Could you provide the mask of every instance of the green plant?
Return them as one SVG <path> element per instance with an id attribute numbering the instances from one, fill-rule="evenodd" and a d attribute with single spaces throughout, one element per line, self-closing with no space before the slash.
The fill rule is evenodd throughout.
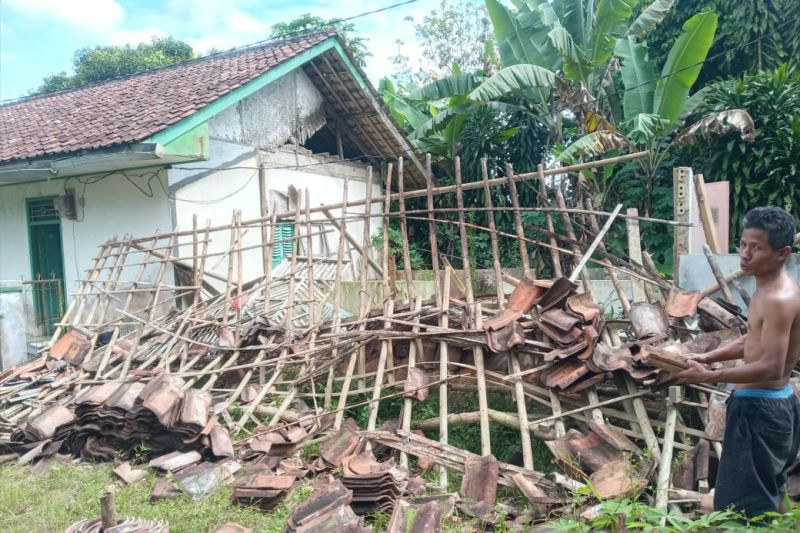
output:
<path id="1" fill-rule="evenodd" d="M 736 137 L 703 139 L 679 153 L 678 162 L 694 167 L 695 172 L 703 172 L 706 181 L 728 181 L 730 185 L 730 221 L 731 247 L 734 248 L 744 215 L 751 208 L 770 204 L 781 206 L 791 213 L 797 213 L 800 202 L 800 168 L 797 163 L 800 159 L 800 73 L 784 65 L 772 72 L 749 76 L 715 84 L 708 89 L 705 103 L 697 109 L 697 114 L 702 115 L 733 107 L 744 109 L 754 118 L 755 138 L 751 144 Z"/>

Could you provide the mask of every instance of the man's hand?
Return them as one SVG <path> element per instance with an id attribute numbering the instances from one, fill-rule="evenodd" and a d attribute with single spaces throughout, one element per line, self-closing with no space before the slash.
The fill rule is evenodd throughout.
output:
<path id="1" fill-rule="evenodd" d="M 708 364 L 707 358 L 705 353 L 690 353 L 692 352 L 684 354 L 684 357 L 688 360 L 694 361 L 700 363 L 704 365 Z"/>
<path id="2" fill-rule="evenodd" d="M 696 383 L 705 383 L 714 382 L 716 373 L 697 361 L 697 359 L 687 358 L 688 368 L 674 375 L 676 378 L 687 384 Z"/>

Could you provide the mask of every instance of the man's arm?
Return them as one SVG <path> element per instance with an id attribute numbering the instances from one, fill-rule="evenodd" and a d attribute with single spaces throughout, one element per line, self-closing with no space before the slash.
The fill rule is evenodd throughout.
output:
<path id="1" fill-rule="evenodd" d="M 741 359 L 744 355 L 744 348 L 747 335 L 746 334 L 713 350 L 703 354 L 689 355 L 689 358 L 702 364 L 710 364 L 718 362 Z"/>
<path id="2" fill-rule="evenodd" d="M 693 360 L 689 359 L 690 367 L 676 376 L 688 383 L 754 383 L 780 379 L 783 375 L 789 344 L 791 327 L 795 316 L 793 307 L 783 300 L 775 297 L 774 302 L 769 302 L 769 313 L 765 317 L 762 325 L 761 340 L 759 344 L 760 358 L 735 368 L 729 368 L 717 370 L 710 370 Z"/>

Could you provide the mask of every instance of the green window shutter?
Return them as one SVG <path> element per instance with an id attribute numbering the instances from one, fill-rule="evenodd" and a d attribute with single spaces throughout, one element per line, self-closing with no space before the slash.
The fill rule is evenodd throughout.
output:
<path id="1" fill-rule="evenodd" d="M 292 239 L 294 235 L 294 222 L 279 222 L 275 228 L 275 243 L 273 247 L 272 260 L 272 265 L 275 266 L 279 264 L 283 259 L 291 255 L 293 242 Z"/>

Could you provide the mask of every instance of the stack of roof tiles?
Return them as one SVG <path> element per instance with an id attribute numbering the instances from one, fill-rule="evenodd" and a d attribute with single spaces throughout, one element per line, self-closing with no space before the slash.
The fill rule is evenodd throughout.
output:
<path id="1" fill-rule="evenodd" d="M 12 439 L 18 442 L 30 443 L 47 439 L 64 443 L 51 453 L 59 450 L 97 461 L 109 461 L 143 452 L 149 456 L 156 456 L 175 451 L 199 450 L 217 457 L 233 457 L 233 447 L 226 430 L 216 423 L 216 419 L 209 416 L 211 397 L 207 392 L 194 389 L 183 391 L 181 378 L 163 375 L 147 383 L 110 381 L 88 389 L 76 397 L 74 411 L 62 406 L 54 406 L 18 429 Z"/>

